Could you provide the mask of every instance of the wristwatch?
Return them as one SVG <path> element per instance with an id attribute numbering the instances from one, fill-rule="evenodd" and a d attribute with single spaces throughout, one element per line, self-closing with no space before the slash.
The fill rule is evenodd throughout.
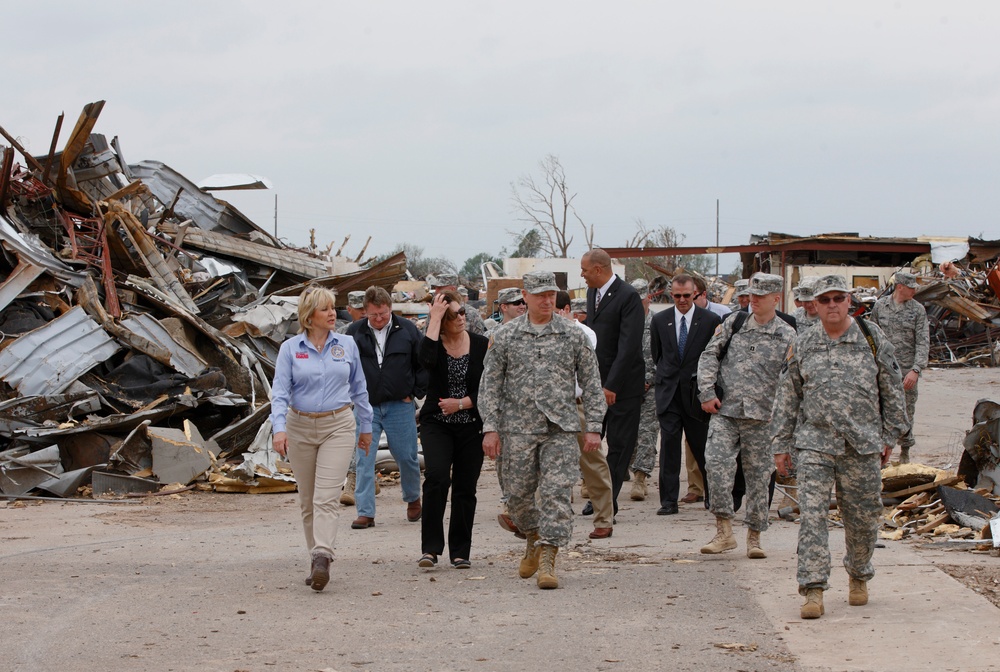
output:
<path id="1" fill-rule="evenodd" d="M 458 402 L 458 409 L 459 411 L 463 409 L 463 403 L 461 399 Z"/>

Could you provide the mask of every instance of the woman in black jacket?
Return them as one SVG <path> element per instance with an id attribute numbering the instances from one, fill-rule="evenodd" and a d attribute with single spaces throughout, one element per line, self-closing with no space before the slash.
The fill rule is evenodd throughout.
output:
<path id="1" fill-rule="evenodd" d="M 448 542 L 451 564 L 460 569 L 469 569 L 472 532 L 477 501 L 476 490 L 484 458 L 482 447 L 482 421 L 476 407 L 488 339 L 466 331 L 465 307 L 456 291 L 447 291 L 436 296 L 431 306 L 427 332 L 420 344 L 418 355 L 421 366 L 429 372 L 429 384 L 425 401 L 420 413 L 421 441 L 425 464 L 425 480 L 423 485 L 422 552 L 418 565 L 427 568 L 435 566 L 445 544 L 443 520 L 450 486 L 452 495 Z"/>

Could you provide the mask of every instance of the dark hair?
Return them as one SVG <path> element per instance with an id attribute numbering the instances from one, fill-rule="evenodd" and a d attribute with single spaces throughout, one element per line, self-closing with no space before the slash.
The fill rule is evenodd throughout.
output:
<path id="1" fill-rule="evenodd" d="M 695 279 L 691 276 L 687 274 L 678 274 L 673 276 L 671 284 L 696 284 Z"/>
<path id="2" fill-rule="evenodd" d="M 444 296 L 446 301 L 449 305 L 453 302 L 463 305 L 462 296 L 455 290 L 447 290 L 438 292 L 438 295 Z M 449 309 L 445 313 L 443 317 L 443 321 L 451 321 L 457 318 L 457 314 Z"/>
<path id="3" fill-rule="evenodd" d="M 571 300 L 570 296 L 568 292 L 564 290 L 559 290 L 556 294 L 556 308 L 559 310 L 563 310 L 571 305 Z"/>
<path id="4" fill-rule="evenodd" d="M 387 306 L 392 307 L 392 300 L 387 290 L 378 286 L 371 286 L 365 291 L 364 300 L 364 307 L 371 305 L 380 306 Z"/>

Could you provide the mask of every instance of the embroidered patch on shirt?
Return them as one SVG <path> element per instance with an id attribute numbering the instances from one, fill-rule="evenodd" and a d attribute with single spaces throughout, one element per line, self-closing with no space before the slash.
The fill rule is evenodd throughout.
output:
<path id="1" fill-rule="evenodd" d="M 342 346 L 338 345 L 333 345 L 330 350 L 332 358 L 337 359 L 343 359 L 346 354 L 345 350 Z"/>
<path id="2" fill-rule="evenodd" d="M 294 356 L 298 359 L 307 359 L 309 358 L 309 354 L 304 352 L 296 352 Z"/>

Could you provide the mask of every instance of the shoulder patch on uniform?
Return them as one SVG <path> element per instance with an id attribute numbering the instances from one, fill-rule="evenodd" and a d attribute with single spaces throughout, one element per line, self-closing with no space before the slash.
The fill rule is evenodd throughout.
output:
<path id="1" fill-rule="evenodd" d="M 717 335 L 721 333 L 722 329 L 722 325 L 721 323 L 715 328 L 714 335 Z"/>
<path id="2" fill-rule="evenodd" d="M 492 348 L 494 344 L 495 338 L 495 336 L 491 331 L 488 344 L 488 350 Z"/>

